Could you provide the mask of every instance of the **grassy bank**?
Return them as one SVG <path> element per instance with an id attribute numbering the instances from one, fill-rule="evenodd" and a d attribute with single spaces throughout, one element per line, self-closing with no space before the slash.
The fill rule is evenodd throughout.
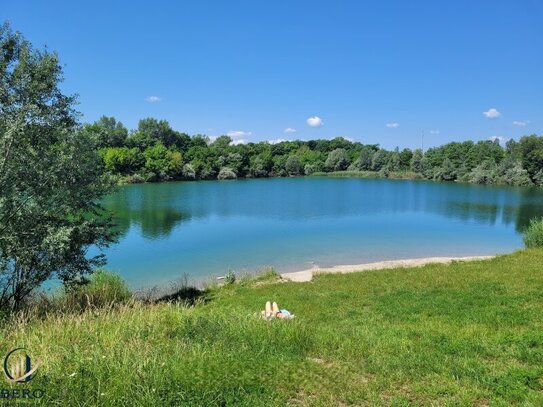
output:
<path id="1" fill-rule="evenodd" d="M 323 275 L 308 283 L 278 283 L 272 275 L 255 282 L 232 285 L 207 292 L 208 301 L 192 307 L 171 303 L 147 304 L 132 300 L 125 304 L 74 313 L 53 312 L 45 318 L 17 319 L 2 329 L 4 347 L 23 346 L 42 363 L 37 375 L 29 384 L 17 387 L 46 389 L 46 405 L 132 405 L 136 406 L 197 405 L 377 405 L 542 405 L 543 398 L 543 249 L 533 249 L 485 261 L 426 266 L 422 268 L 382 270 L 344 275 Z M 293 321 L 263 321 L 253 315 L 263 308 L 265 300 L 274 300 L 297 315 Z"/>
<path id="2" fill-rule="evenodd" d="M 417 179 L 425 179 L 422 174 L 408 171 L 394 171 L 383 173 L 385 172 L 369 171 L 336 171 L 334 172 L 316 172 L 311 175 L 314 176 L 323 176 L 341 178 L 374 178 L 381 179 L 379 178 L 400 179 L 414 180 Z"/>

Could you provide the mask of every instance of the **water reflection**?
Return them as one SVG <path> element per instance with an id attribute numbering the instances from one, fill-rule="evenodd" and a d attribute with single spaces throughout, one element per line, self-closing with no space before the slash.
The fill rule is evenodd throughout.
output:
<path id="1" fill-rule="evenodd" d="M 364 216 L 390 213 L 427 212 L 463 222 L 473 222 L 486 225 L 501 223 L 507 225 L 513 224 L 518 232 L 522 231 L 533 217 L 543 216 L 543 193 L 540 189 L 491 187 L 458 184 L 408 181 L 312 178 L 253 180 L 216 182 L 187 182 L 125 186 L 104 201 L 105 207 L 114 214 L 119 228 L 125 235 L 132 225 L 139 227 L 143 236 L 148 239 L 166 238 L 175 228 L 191 220 L 212 218 L 252 217 L 294 222 L 322 218 L 338 218 L 352 216 Z"/>
<path id="2" fill-rule="evenodd" d="M 140 228 L 142 236 L 149 239 L 165 238 L 170 235 L 176 225 L 184 221 L 189 221 L 191 217 L 190 213 L 176 207 L 170 203 L 175 197 L 176 192 L 174 188 L 147 188 L 147 186 L 141 186 L 134 188 L 122 188 L 115 194 L 105 199 L 104 206 L 114 215 L 115 223 L 122 236 L 126 235 L 132 223 Z"/>

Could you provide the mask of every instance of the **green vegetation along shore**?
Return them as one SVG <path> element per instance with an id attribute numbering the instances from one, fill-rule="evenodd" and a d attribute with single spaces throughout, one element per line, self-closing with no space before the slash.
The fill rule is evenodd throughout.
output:
<path id="1" fill-rule="evenodd" d="M 170 296 L 169 301 L 148 303 L 129 298 L 116 279 L 106 294 L 117 299 L 89 308 L 101 290 L 94 285 L 83 312 L 73 305 L 37 314 L 27 310 L 2 327 L 3 342 L 12 346 L 23 346 L 41 363 L 37 375 L 26 387 L 44 389 L 46 393 L 42 402 L 48 405 L 248 405 L 542 405 L 543 396 L 543 249 L 528 249 L 490 260 L 427 266 L 420 268 L 381 270 L 343 275 L 323 275 L 308 283 L 283 283 L 273 274 L 200 292 L 183 290 L 185 298 L 201 297 L 191 306 Z M 256 316 L 267 300 L 274 300 L 297 315 L 292 321 L 263 321 Z"/>
<path id="2" fill-rule="evenodd" d="M 496 140 L 453 142 L 424 151 L 406 148 L 389 151 L 378 146 L 348 140 L 342 137 L 326 140 L 259 142 L 240 143 L 231 137 L 223 135 L 213 139 L 205 135 L 189 135 L 172 129 L 167 121 L 148 118 L 140 120 L 137 129 L 130 131 L 113 117 L 102 117 L 99 121 L 82 126 L 82 135 L 94 142 L 99 150 L 105 172 L 122 183 L 153 182 L 164 180 L 190 180 L 252 178 L 294 176 L 331 173 L 356 176 L 409 179 L 427 179 L 445 181 L 457 181 L 481 184 L 493 184 L 523 186 L 543 186 L 543 138 L 536 135 L 522 137 L 519 141 L 511 139 L 503 146 Z"/>

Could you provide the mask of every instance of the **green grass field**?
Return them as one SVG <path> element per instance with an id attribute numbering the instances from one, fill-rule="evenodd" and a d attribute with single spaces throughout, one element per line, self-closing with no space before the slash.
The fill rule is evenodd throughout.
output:
<path id="1" fill-rule="evenodd" d="M 449 405 L 453 406 L 520 405 L 543 405 L 543 250 L 526 250 L 487 261 L 426 266 L 422 268 L 385 270 L 341 275 L 323 275 L 308 283 L 281 283 L 270 276 L 208 291 L 208 302 L 191 307 L 173 303 L 144 304 L 135 300 L 125 305 L 85 311 L 79 314 L 54 312 L 46 318 L 20 318 L 4 326 L 2 343 L 5 348 L 24 346 L 33 357 L 42 361 L 37 375 L 29 384 L 11 388 L 40 388 L 46 390 L 43 404 L 63 406 L 132 406 L 229 405 L 265 406 L 282 405 Z M 266 300 L 274 300 L 297 315 L 292 321 L 264 321 L 253 315 L 263 309 Z"/>

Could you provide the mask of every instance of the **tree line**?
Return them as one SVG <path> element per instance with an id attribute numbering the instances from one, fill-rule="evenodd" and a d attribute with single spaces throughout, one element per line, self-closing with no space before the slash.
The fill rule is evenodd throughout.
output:
<path id="1" fill-rule="evenodd" d="M 524 136 L 519 141 L 509 140 L 503 148 L 497 140 L 453 142 L 423 152 L 419 149 L 395 149 L 390 151 L 373 144 L 363 144 L 338 137 L 331 140 L 285 141 L 274 143 L 264 142 L 236 144 L 231 137 L 224 135 L 212 140 L 207 136 L 198 134 L 192 136 L 172 129 L 167 121 L 148 118 L 139 121 L 137 129 L 130 131 L 114 118 L 105 116 L 93 123 L 83 125 L 82 133 L 91 139 L 98 147 L 105 171 L 128 182 L 150 182 L 166 180 L 195 180 L 276 177 L 308 175 L 321 172 L 358 171 L 376 172 L 382 177 L 393 177 L 400 173 L 410 173 L 414 176 L 434 180 L 467 182 L 481 184 L 498 184 L 522 186 L 543 185 L 543 138 L 536 135 Z"/>

